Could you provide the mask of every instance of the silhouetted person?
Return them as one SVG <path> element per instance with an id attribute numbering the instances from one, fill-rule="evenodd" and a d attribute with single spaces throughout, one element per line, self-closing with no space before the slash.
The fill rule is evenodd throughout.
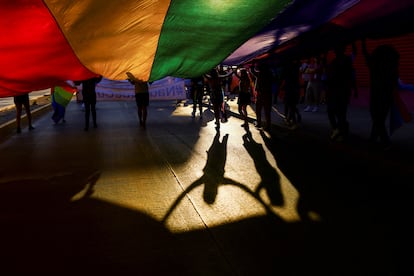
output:
<path id="1" fill-rule="evenodd" d="M 322 88 L 322 82 L 321 78 L 322 74 L 322 66 L 321 61 L 319 57 L 313 57 L 306 71 L 309 75 L 309 79 L 306 90 L 305 98 L 306 108 L 303 110 L 306 112 L 317 112 L 319 109 L 320 100 Z"/>
<path id="2" fill-rule="evenodd" d="M 362 51 L 366 59 L 370 74 L 370 100 L 369 104 L 372 123 L 372 127 L 370 137 L 370 142 L 376 142 L 379 138 L 384 148 L 390 147 L 391 142 L 386 127 L 386 120 L 391 108 L 393 101 L 393 92 L 398 88 L 399 72 L 399 54 L 393 46 L 389 45 L 379 45 L 370 55 L 366 48 L 365 40 L 363 38 L 362 43 Z"/>
<path id="3" fill-rule="evenodd" d="M 294 60 L 287 61 L 283 69 L 282 78 L 282 84 L 281 88 L 285 90 L 284 98 L 285 110 L 286 122 L 290 127 L 295 128 L 297 127 L 297 123 L 301 123 L 301 116 L 299 111 L 298 106 L 300 99 L 301 88 L 300 83 L 300 71 L 298 70 L 299 64 L 298 60 L 292 59 Z"/>
<path id="4" fill-rule="evenodd" d="M 149 89 L 148 82 L 135 78 L 135 76 L 129 72 L 127 74 L 129 82 L 134 85 L 135 97 L 135 99 L 137 107 L 138 117 L 140 126 L 145 129 L 146 127 L 146 122 L 148 113 L 147 108 L 149 104 Z"/>
<path id="5" fill-rule="evenodd" d="M 209 73 L 204 75 L 208 85 L 210 92 L 210 98 L 213 105 L 214 114 L 215 118 L 215 122 L 218 130 L 220 127 L 220 123 L 221 115 L 223 115 L 223 119 L 227 122 L 227 116 L 226 111 L 224 107 L 224 92 L 222 89 L 222 82 L 223 78 L 226 78 L 234 72 L 230 71 L 228 73 L 223 75 L 218 73 L 217 69 L 213 68 Z"/>
<path id="6" fill-rule="evenodd" d="M 357 53 L 357 48 L 355 43 L 353 41 L 352 46 L 352 54 L 351 56 L 353 65 L 352 67 L 353 69 L 352 76 L 353 74 L 352 83 L 353 94 L 354 98 L 358 98 L 358 92 L 357 75 L 356 70 L 354 65 L 354 61 L 356 57 Z"/>
<path id="7" fill-rule="evenodd" d="M 243 117 L 244 122 L 243 126 L 248 126 L 248 118 L 247 107 L 249 104 L 250 106 L 252 93 L 251 92 L 251 85 L 249 76 L 247 70 L 243 68 L 235 72 L 235 76 L 239 79 L 239 87 L 238 106 L 238 110 L 239 114 Z"/>
<path id="8" fill-rule="evenodd" d="M 92 115 L 93 124 L 94 128 L 97 128 L 96 107 L 96 84 L 100 82 L 102 78 L 102 76 L 91 78 L 90 79 L 82 81 L 82 91 L 83 101 L 85 108 L 85 126 L 84 131 L 88 131 L 89 127 L 90 115 L 91 113 Z"/>
<path id="9" fill-rule="evenodd" d="M 200 114 L 200 120 L 202 117 L 202 104 L 204 93 L 204 84 L 203 77 L 196 77 L 191 79 L 191 98 L 193 102 L 193 106 L 192 117 L 194 118 L 196 113 L 197 107 L 198 107 Z"/>
<path id="10" fill-rule="evenodd" d="M 310 75 L 308 72 L 308 68 L 311 62 L 310 58 L 307 58 L 307 59 L 303 61 L 299 68 L 299 70 L 301 74 L 301 78 L 303 83 L 302 88 L 303 86 L 303 92 L 301 95 L 300 99 L 300 103 L 301 103 L 305 102 L 306 94 L 307 87 L 310 79 Z"/>
<path id="11" fill-rule="evenodd" d="M 29 128 L 29 130 L 33 130 L 34 128 L 32 124 L 32 118 L 30 109 L 30 105 L 29 94 L 27 93 L 28 94 L 19 95 L 14 97 L 14 102 L 16 110 L 16 123 L 17 127 L 16 131 L 17 133 L 21 133 L 21 122 L 22 108 L 24 107 L 26 114 L 28 122 Z"/>
<path id="12" fill-rule="evenodd" d="M 255 89 L 257 93 L 256 104 L 256 116 L 257 122 L 256 127 L 261 129 L 262 125 L 262 110 L 264 110 L 265 119 L 266 123 L 263 130 L 270 130 L 271 126 L 271 116 L 272 96 L 273 74 L 268 65 L 264 63 L 260 63 L 259 65 L 252 68 L 250 68 L 250 72 L 255 76 L 256 80 L 255 85 Z"/>
<path id="13" fill-rule="evenodd" d="M 327 87 L 326 100 L 328 117 L 332 131 L 330 137 L 331 139 L 340 141 L 348 137 L 349 131 L 349 124 L 347 118 L 347 114 L 349 103 L 351 97 L 353 85 L 353 74 L 352 57 L 345 54 L 345 45 L 338 45 L 335 49 L 335 57 L 329 64 L 327 70 Z"/>

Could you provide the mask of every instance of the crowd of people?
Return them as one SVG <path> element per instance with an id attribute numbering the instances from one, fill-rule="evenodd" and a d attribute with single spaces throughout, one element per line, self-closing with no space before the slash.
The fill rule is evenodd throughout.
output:
<path id="1" fill-rule="evenodd" d="M 283 59 L 276 65 L 269 62 L 257 60 L 245 66 L 223 68 L 222 64 L 199 76 L 191 79 L 189 96 L 193 104 L 191 116 L 194 118 L 199 110 L 199 118 L 203 119 L 203 100 L 206 95 L 213 109 L 216 128 L 220 130 L 220 122 L 227 122 L 228 116 L 225 104 L 226 94 L 237 94 L 238 111 L 243 121 L 242 126 L 247 127 L 249 123 L 247 106 L 252 106 L 255 111 L 255 127 L 267 131 L 271 130 L 271 120 L 272 105 L 276 103 L 278 99 L 283 101 L 284 107 L 283 115 L 288 126 L 295 130 L 303 119 L 298 105 L 304 103 L 303 112 L 318 112 L 321 104 L 326 104 L 327 119 L 331 127 L 330 140 L 335 141 L 345 141 L 349 135 L 350 129 L 347 117 L 349 103 L 352 96 L 358 97 L 355 69 L 353 63 L 356 53 L 356 42 L 348 44 L 337 44 L 332 51 L 335 55 L 328 61 L 326 52 L 308 57 L 293 57 Z M 375 142 L 379 141 L 384 147 L 388 147 L 391 142 L 386 125 L 386 121 L 394 101 L 396 88 L 401 82 L 399 78 L 399 54 L 392 45 L 380 45 L 370 53 L 367 49 L 365 40 L 361 39 L 361 45 L 362 53 L 365 58 L 370 75 L 370 98 L 369 107 L 372 123 L 369 141 Z M 94 129 L 97 128 L 96 103 L 96 85 L 101 80 L 102 76 L 75 82 L 76 85 L 82 85 L 82 100 L 85 111 L 85 123 L 84 130 L 88 131 L 91 116 Z M 136 78 L 129 71 L 126 78 L 134 87 L 138 116 L 139 125 L 145 130 L 148 113 L 150 83 Z M 21 118 L 23 106 L 26 111 L 29 129 L 33 131 L 32 117 L 30 112 L 29 95 L 15 96 L 17 132 L 21 133 Z M 352 54 L 345 53 L 348 45 L 352 45 Z M 64 112 L 58 117 L 64 119 Z"/>
<path id="2" fill-rule="evenodd" d="M 339 43 L 331 49 L 333 54 L 329 61 L 327 52 L 308 57 L 293 57 L 289 59 L 285 59 L 275 65 L 267 62 L 255 61 L 249 65 L 236 68 L 229 67 L 226 72 L 222 66 L 213 69 L 209 74 L 204 76 L 204 84 L 208 93 L 208 87 L 213 87 L 211 97 L 216 104 L 214 111 L 216 123 L 219 127 L 219 118 L 226 115 L 223 106 L 223 93 L 236 93 L 238 97 L 237 101 L 239 114 L 244 122 L 241 126 L 248 126 L 247 106 L 251 105 L 255 111 L 256 119 L 255 126 L 266 131 L 270 131 L 272 104 L 276 103 L 279 98 L 284 104 L 283 116 L 287 125 L 293 129 L 297 128 L 302 120 L 301 112 L 320 112 L 320 105 L 326 105 L 326 117 L 331 128 L 329 138 L 335 142 L 342 142 L 347 140 L 350 134 L 350 129 L 348 117 L 348 108 L 352 97 L 358 98 L 357 74 L 354 65 L 354 60 L 357 53 L 356 43 L 360 43 L 370 76 L 369 108 L 372 122 L 369 140 L 374 143 L 379 142 L 385 149 L 391 144 L 390 135 L 386 125 L 386 120 L 389 116 L 391 108 L 395 101 L 395 92 L 400 84 L 399 75 L 399 52 L 391 45 L 381 45 L 373 49 L 372 53 L 368 53 L 364 39 L 348 43 Z M 193 117 L 198 104 L 201 113 L 200 98 L 192 98 L 194 103 Z M 299 110 L 299 104 L 303 104 L 305 109 Z M 212 81 L 210 77 L 217 78 L 217 81 Z M 236 79 L 236 84 L 231 85 Z M 352 49 L 348 53 L 346 49 Z M 222 77 L 225 81 L 221 81 Z"/>

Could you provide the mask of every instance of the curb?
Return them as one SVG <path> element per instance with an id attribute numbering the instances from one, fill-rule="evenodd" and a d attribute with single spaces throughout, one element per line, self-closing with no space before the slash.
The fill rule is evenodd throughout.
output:
<path id="1" fill-rule="evenodd" d="M 16 132 L 16 120 L 14 119 L 0 125 L 0 140 L 4 140 L 5 138 L 9 137 Z M 46 104 L 35 109 L 31 110 L 32 118 L 33 120 L 38 118 L 50 111 L 52 110 L 51 105 L 52 104 Z M 27 115 L 25 114 L 21 116 L 21 121 L 22 127 L 28 126 L 27 125 Z"/>

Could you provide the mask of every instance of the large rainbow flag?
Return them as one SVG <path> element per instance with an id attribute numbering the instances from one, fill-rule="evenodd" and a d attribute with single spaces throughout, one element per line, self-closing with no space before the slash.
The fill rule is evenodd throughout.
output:
<path id="1" fill-rule="evenodd" d="M 218 64 L 239 65 L 274 54 L 280 54 L 289 50 L 302 55 L 332 46 L 338 40 L 350 40 L 363 36 L 375 36 L 390 35 L 400 32 L 414 31 L 414 1 L 410 0 L 210 0 L 121 0 L 113 1 L 91 0 L 0 0 L 0 97 L 9 97 L 33 91 L 51 88 L 66 80 L 78 81 L 100 75 L 111 80 L 126 80 L 126 71 L 145 81 L 155 81 L 166 77 L 189 78 L 201 75 Z"/>
<path id="2" fill-rule="evenodd" d="M 199 75 L 206 72 L 215 66 L 245 41 L 266 25 L 293 0 L 261 0 L 239 1 L 204 0 L 120 0 L 115 1 L 87 0 L 78 1 L 68 0 L 0 0 L 0 47 L 1 51 L 0 70 L 0 96 L 9 96 L 56 86 L 54 82 L 62 80 L 83 80 L 99 74 L 110 80 L 125 80 L 128 71 L 140 79 L 154 81 L 168 76 L 181 77 L 189 77 Z"/>

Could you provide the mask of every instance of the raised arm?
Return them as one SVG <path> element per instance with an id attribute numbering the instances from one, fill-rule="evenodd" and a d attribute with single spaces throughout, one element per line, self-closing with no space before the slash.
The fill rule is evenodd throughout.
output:
<path id="1" fill-rule="evenodd" d="M 127 79 L 133 84 L 135 84 L 136 81 L 137 83 L 138 79 L 130 72 L 126 72 L 127 77 L 128 77 Z"/>
<path id="2" fill-rule="evenodd" d="M 228 77 L 233 74 L 233 71 L 231 70 L 225 74 L 218 74 L 219 79 L 220 78 L 224 78 Z"/>
<path id="3" fill-rule="evenodd" d="M 241 78 L 241 71 L 240 70 L 242 69 L 238 69 L 234 71 L 233 71 L 235 76 L 240 80 Z"/>
<path id="4" fill-rule="evenodd" d="M 254 65 L 250 67 L 249 66 L 249 71 L 252 75 L 253 76 L 256 78 L 257 78 L 258 72 L 255 67 Z"/>

